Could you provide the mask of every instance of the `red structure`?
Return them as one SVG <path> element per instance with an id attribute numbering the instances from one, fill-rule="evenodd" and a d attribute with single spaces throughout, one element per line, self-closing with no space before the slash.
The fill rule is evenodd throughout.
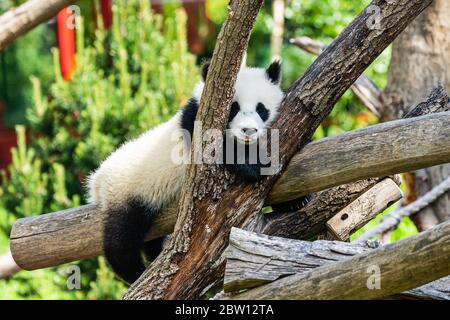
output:
<path id="1" fill-rule="evenodd" d="M 4 103 L 0 100 L 0 169 L 6 168 L 11 162 L 11 149 L 16 146 L 16 138 L 15 131 L 4 127 L 3 124 L 3 116 L 5 111 L 5 107 Z"/>
<path id="2" fill-rule="evenodd" d="M 103 22 L 105 29 L 110 29 L 110 28 L 112 25 L 113 18 L 112 14 L 112 10 L 111 6 L 112 4 L 112 0 L 101 0 L 100 4 L 101 8 L 102 18 L 103 16 Z"/>
<path id="3" fill-rule="evenodd" d="M 57 18 L 57 26 L 58 42 L 60 53 L 60 62 L 62 75 L 65 80 L 70 80 L 71 76 L 75 70 L 75 19 L 74 12 L 69 8 L 65 8 L 58 13 Z"/>

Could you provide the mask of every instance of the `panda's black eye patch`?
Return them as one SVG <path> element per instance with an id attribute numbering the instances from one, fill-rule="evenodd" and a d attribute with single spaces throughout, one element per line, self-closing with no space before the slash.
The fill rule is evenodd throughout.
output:
<path id="1" fill-rule="evenodd" d="M 238 113 L 240 111 L 240 107 L 239 103 L 235 101 L 235 102 L 232 103 L 230 111 L 229 118 L 228 122 L 231 122 Z"/>
<path id="2" fill-rule="evenodd" d="M 268 120 L 269 116 L 269 111 L 262 103 L 258 103 L 256 109 L 257 112 L 260 117 L 264 122 Z"/>

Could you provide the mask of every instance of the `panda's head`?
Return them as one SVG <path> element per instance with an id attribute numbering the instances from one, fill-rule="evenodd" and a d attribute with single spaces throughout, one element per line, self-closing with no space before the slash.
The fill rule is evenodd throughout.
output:
<path id="1" fill-rule="evenodd" d="M 227 134 L 233 136 L 238 142 L 246 144 L 251 144 L 257 141 L 260 136 L 264 134 L 264 129 L 268 128 L 277 115 L 279 107 L 284 95 L 280 87 L 281 73 L 281 65 L 279 61 L 275 61 L 266 68 L 258 68 L 242 67 L 238 74 L 235 87 L 235 94 L 232 101 L 229 118 Z M 200 97 L 209 67 L 209 63 L 207 62 L 202 65 L 202 76 L 203 80 L 197 88 L 197 96 Z"/>

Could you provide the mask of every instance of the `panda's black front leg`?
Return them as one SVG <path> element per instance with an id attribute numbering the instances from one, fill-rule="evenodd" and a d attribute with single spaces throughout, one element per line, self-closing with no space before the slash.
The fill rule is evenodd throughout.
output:
<path id="1" fill-rule="evenodd" d="M 270 167 L 270 164 L 262 164 L 259 153 L 259 145 L 243 145 L 236 141 L 230 142 L 229 137 L 224 140 L 224 159 L 228 170 L 236 175 L 241 180 L 254 183 L 260 180 L 265 176 L 262 173 L 262 169 L 266 167 Z M 233 148 L 228 147 L 232 144 Z"/>
<path id="2" fill-rule="evenodd" d="M 272 204 L 271 206 L 274 211 L 278 213 L 282 213 L 293 212 L 297 211 L 301 209 L 307 205 L 311 199 L 311 195 L 307 195 L 287 202 L 276 204 Z"/>
<path id="3" fill-rule="evenodd" d="M 232 172 L 238 177 L 245 181 L 250 182 L 255 182 L 259 181 L 262 177 L 261 174 L 261 170 L 262 166 L 259 162 L 255 164 L 231 164 L 227 165 L 228 170 Z"/>

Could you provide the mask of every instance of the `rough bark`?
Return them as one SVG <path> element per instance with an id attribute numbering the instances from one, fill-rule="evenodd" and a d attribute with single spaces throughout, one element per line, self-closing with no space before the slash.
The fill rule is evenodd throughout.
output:
<path id="1" fill-rule="evenodd" d="M 401 35 L 394 43 L 388 84 L 382 95 L 383 107 L 382 114 L 384 120 L 396 119 L 409 110 L 409 106 L 415 103 L 423 93 L 439 83 L 443 85 L 446 89 L 450 89 L 450 22 L 448 18 L 450 14 L 450 2 L 446 0 L 435 0 L 432 5 L 417 18 Z M 445 179 L 450 174 L 450 165 L 444 165 L 423 170 L 411 174 L 409 180 L 411 180 L 409 192 L 413 193 L 408 198 L 413 199 L 424 194 Z M 434 204 L 412 218 L 420 230 L 428 229 L 435 224 L 450 219 L 450 196 L 446 195 L 437 200 Z"/>
<path id="2" fill-rule="evenodd" d="M 414 236 L 374 250 L 356 255 L 350 258 L 319 267 L 303 274 L 295 274 L 231 297 L 231 299 L 364 299 L 375 299 L 391 296 L 412 289 L 441 278 L 450 274 L 450 224 L 450 220 L 431 229 Z M 376 280 L 380 281 L 377 287 Z"/>
<path id="3" fill-rule="evenodd" d="M 279 151 L 280 169 L 278 174 L 265 178 L 262 182 L 252 185 L 235 182 L 229 186 L 230 181 L 219 169 L 205 170 L 195 166 L 190 169 L 180 204 L 179 216 L 172 241 L 168 247 L 130 289 L 124 298 L 131 299 L 198 298 L 206 287 L 221 277 L 223 273 L 223 264 L 217 262 L 227 243 L 227 237 L 232 226 L 241 226 L 251 217 L 259 213 L 271 188 L 294 154 L 310 140 L 315 130 L 329 113 L 336 102 L 361 74 L 366 67 L 382 52 L 410 22 L 433 1 L 405 0 L 388 1 L 376 0 L 371 3 L 380 7 L 380 19 L 379 28 L 373 28 L 367 21 L 373 16 L 366 10 L 360 14 L 291 87 L 281 105 L 279 116 L 272 127 L 279 129 L 280 145 Z M 237 8 L 245 13 L 245 2 L 240 2 Z M 224 45 L 227 41 L 219 41 L 216 50 Z M 215 76 L 209 75 L 212 79 L 207 81 L 212 87 Z M 222 125 L 217 128 L 224 127 L 225 122 L 217 121 Z M 220 87 L 217 82 L 215 88 Z"/>
<path id="4" fill-rule="evenodd" d="M 77 2 L 77 0 L 48 0 L 44 1 L 40 0 L 30 0 L 16 8 L 11 9 L 0 16 L 0 52 L 2 51 L 17 38 L 31 30 L 41 23 L 45 22 L 55 16 L 60 10 Z"/>
<path id="5" fill-rule="evenodd" d="M 440 149 L 449 141 L 447 126 L 448 112 L 409 119 L 388 122 L 336 136 L 325 138 L 309 144 L 302 152 L 291 160 L 290 165 L 299 170 L 291 176 L 283 175 L 277 182 L 278 189 L 272 190 L 268 199 L 270 203 L 277 203 L 281 200 L 287 201 L 295 199 L 301 194 L 300 189 L 304 194 L 325 189 L 340 184 L 367 178 L 393 174 L 408 171 L 410 166 L 416 165 L 421 168 L 434 161 L 444 163 L 448 160 L 449 151 Z M 352 150 L 359 150 L 358 155 L 363 157 L 356 158 Z M 425 141 L 426 137 L 431 139 Z M 284 195 L 279 194 L 280 190 Z M 326 144 L 327 148 L 321 144 Z"/>
<path id="6" fill-rule="evenodd" d="M 295 274 L 304 273 L 316 268 L 353 257 L 358 254 L 368 252 L 376 248 L 365 244 L 348 243 L 337 241 L 318 241 L 310 242 L 267 236 L 233 228 L 230 235 L 230 243 L 225 253 L 227 259 L 224 280 L 224 292 L 237 292 L 244 289 L 249 289 Z M 445 277 L 416 289 L 409 290 L 395 296 L 396 299 L 441 299 L 450 300 L 450 277 Z"/>

